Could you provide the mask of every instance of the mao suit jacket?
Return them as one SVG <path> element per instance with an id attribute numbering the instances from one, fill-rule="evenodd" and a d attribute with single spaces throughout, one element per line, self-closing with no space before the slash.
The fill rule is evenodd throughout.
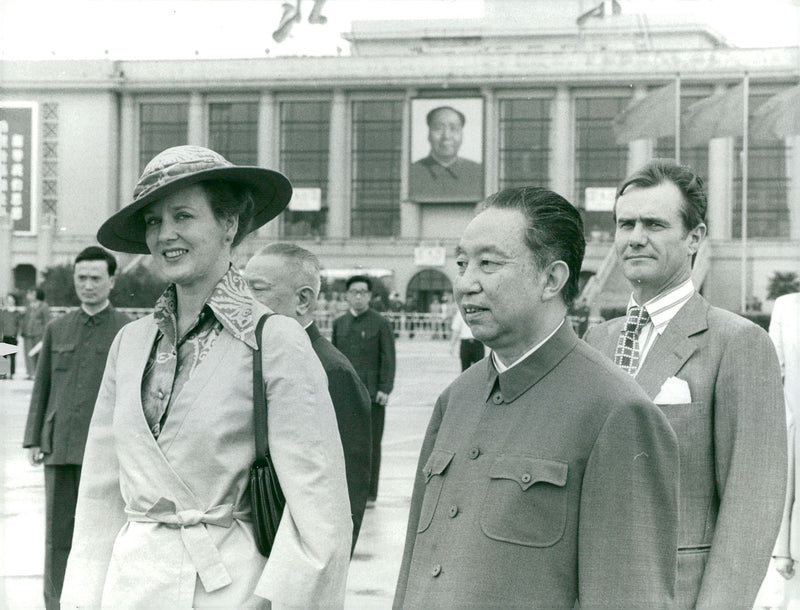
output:
<path id="1" fill-rule="evenodd" d="M 782 515 L 786 474 L 786 429 L 780 371 L 774 348 L 763 329 L 733 313 L 712 306 L 697 293 L 677 313 L 650 350 L 635 378 L 651 399 L 656 399 L 667 378 L 676 377 L 689 385 L 691 402 L 680 404 L 658 404 L 673 426 L 680 444 L 680 521 L 677 600 L 679 608 L 751 608 L 767 569 Z M 611 358 L 626 319 L 620 317 L 588 330 L 585 340 Z"/>
<path id="2" fill-rule="evenodd" d="M 348 358 L 369 392 L 370 398 L 374 403 L 378 391 L 390 394 L 393 388 L 396 362 L 394 338 L 391 326 L 388 320 L 371 308 L 355 318 L 349 311 L 335 320 L 334 319 L 331 343 Z"/>
<path id="3" fill-rule="evenodd" d="M 458 156 L 451 165 L 444 167 L 430 155 L 411 164 L 409 178 L 409 198 L 416 201 L 448 202 L 471 201 L 477 201 L 484 198 L 484 169 L 482 164 Z"/>
<path id="4" fill-rule="evenodd" d="M 110 306 L 91 317 L 80 308 L 55 319 L 46 327 L 26 425 L 23 447 L 40 447 L 44 455 L 44 465 L 78 465 L 82 463 L 89 427 L 102 378 L 109 349 L 119 329 L 131 321 L 128 316 Z"/>
<path id="5" fill-rule="evenodd" d="M 50 319 L 50 313 L 49 306 L 44 302 L 37 301 L 33 304 L 29 304 L 26 308 L 23 315 L 22 330 L 22 337 L 30 339 L 36 338 L 38 342 L 41 338 Z M 26 351 L 29 351 L 32 346 L 26 346 Z"/>
<path id="6" fill-rule="evenodd" d="M 775 302 L 770 322 L 769 333 L 775 345 L 784 381 L 784 394 L 789 432 L 789 453 L 786 501 L 783 519 L 774 554 L 781 557 L 790 557 L 796 561 L 800 559 L 800 506 L 797 502 L 796 495 L 798 487 L 800 471 L 797 467 L 796 461 L 800 454 L 797 447 L 800 437 L 797 432 L 797 427 L 800 422 L 800 292 L 781 296 Z"/>
<path id="7" fill-rule="evenodd" d="M 346 357 L 325 338 L 321 334 L 315 323 L 306 328 L 312 347 L 323 366 L 328 379 L 328 388 L 335 411 L 343 449 L 353 523 L 353 548 L 354 548 L 362 522 L 369 490 L 371 457 L 371 402 L 369 393 Z"/>
<path id="8" fill-rule="evenodd" d="M 663 414 L 650 402 L 638 386 L 598 352 L 579 340 L 569 324 L 563 324 L 553 337 L 521 363 L 499 374 L 488 357 L 461 374 L 438 398 L 424 439 L 413 491 L 406 541 L 394 604 L 395 608 L 513 608 L 572 609 L 577 599 L 581 608 L 671 608 L 675 573 L 677 535 L 678 451 L 676 438 Z"/>

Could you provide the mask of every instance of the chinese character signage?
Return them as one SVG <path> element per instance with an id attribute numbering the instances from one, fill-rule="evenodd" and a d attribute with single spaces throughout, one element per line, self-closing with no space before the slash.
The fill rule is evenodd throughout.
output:
<path id="1" fill-rule="evenodd" d="M 7 215 L 11 218 L 15 232 L 30 233 L 34 232 L 35 188 L 36 184 L 34 150 L 38 116 L 36 103 L 28 102 L 0 102 L 0 215 Z"/>

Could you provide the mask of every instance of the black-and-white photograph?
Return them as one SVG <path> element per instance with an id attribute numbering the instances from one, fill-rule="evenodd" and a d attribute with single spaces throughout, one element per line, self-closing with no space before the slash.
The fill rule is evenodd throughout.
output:
<path id="1" fill-rule="evenodd" d="M 411 105 L 411 161 L 409 173 L 409 199 L 419 202 L 478 202 L 484 195 L 483 136 L 483 100 L 479 98 L 413 99 Z"/>
<path id="2" fill-rule="evenodd" d="M 94 608 L 423 609 L 607 609 L 800 610 L 800 432 L 800 1 L 774 0 L 0 0 L 0 608 L 34 610 Z"/>

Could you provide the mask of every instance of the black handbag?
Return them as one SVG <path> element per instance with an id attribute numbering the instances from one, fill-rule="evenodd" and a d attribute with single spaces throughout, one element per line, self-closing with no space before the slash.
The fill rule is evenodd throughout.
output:
<path id="1" fill-rule="evenodd" d="M 250 468 L 249 475 L 250 494 L 254 536 L 258 550 L 263 556 L 269 557 L 285 504 L 285 499 L 271 457 L 268 444 L 267 404 L 264 389 L 261 352 L 262 346 L 262 332 L 265 321 L 272 314 L 265 314 L 258 322 L 256 330 L 257 349 L 253 353 L 253 385 L 256 458 Z"/>

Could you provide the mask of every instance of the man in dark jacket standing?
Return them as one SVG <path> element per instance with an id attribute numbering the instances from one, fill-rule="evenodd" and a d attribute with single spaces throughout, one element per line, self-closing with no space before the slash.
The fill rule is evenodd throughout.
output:
<path id="1" fill-rule="evenodd" d="M 89 426 L 110 346 L 119 329 L 131 320 L 109 304 L 109 295 L 115 280 L 116 260 L 110 253 L 95 245 L 83 250 L 76 259 L 74 271 L 74 286 L 81 305 L 78 309 L 52 321 L 45 329 L 24 437 L 23 447 L 28 449 L 30 463 L 34 465 L 44 464 L 46 504 L 46 526 L 44 582 L 45 605 L 48 610 L 58 608 L 65 570 L 71 544 L 82 460 Z"/>
<path id="2" fill-rule="evenodd" d="M 368 390 L 372 401 L 372 460 L 370 490 L 368 498 L 368 506 L 376 501 L 381 457 L 381 446 L 385 417 L 385 407 L 393 387 L 395 372 L 395 349 L 393 333 L 389 322 L 369 306 L 372 296 L 372 284 L 369 277 L 358 275 L 348 279 L 346 297 L 350 308 L 348 312 L 336 319 L 333 325 L 332 342 L 350 361 Z"/>
<path id="3" fill-rule="evenodd" d="M 267 246 L 252 257 L 244 271 L 244 275 L 255 297 L 274 312 L 294 318 L 304 327 L 311 341 L 311 345 L 324 368 L 328 379 L 329 392 L 335 411 L 344 454 L 349 498 L 353 523 L 353 549 L 360 530 L 369 489 L 371 452 L 370 396 L 348 359 L 321 334 L 313 318 L 321 283 L 319 261 L 314 254 L 294 244 L 274 243 Z"/>
<path id="4" fill-rule="evenodd" d="M 31 354 L 32 350 L 41 342 L 45 328 L 50 319 L 49 308 L 45 300 L 44 291 L 40 288 L 27 290 L 26 297 L 28 302 L 23 316 L 22 329 L 22 336 L 24 340 L 24 350 L 27 378 L 32 379 L 35 373 L 38 359 L 38 352 Z"/>

